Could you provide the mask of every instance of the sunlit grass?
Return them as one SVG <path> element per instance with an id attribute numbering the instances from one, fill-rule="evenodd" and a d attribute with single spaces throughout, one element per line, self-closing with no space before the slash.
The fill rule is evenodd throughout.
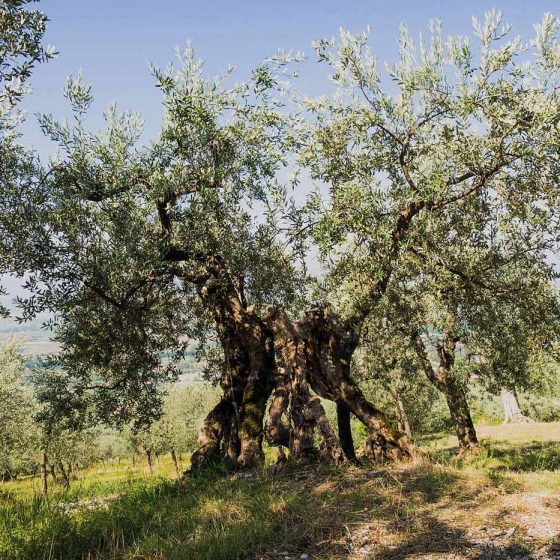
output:
<path id="1" fill-rule="evenodd" d="M 48 502 L 40 499 L 37 478 L 0 484 L 0 558 L 8 560 L 141 559 L 218 559 L 257 558 L 271 559 L 308 554 L 310 558 L 349 558 L 352 551 L 361 550 L 378 558 L 400 558 L 421 553 L 432 554 L 452 550 L 459 554 L 476 540 L 485 539 L 489 526 L 494 533 L 509 534 L 507 543 L 532 551 L 525 540 L 530 530 L 527 519 L 542 519 L 551 511 L 552 518 L 536 527 L 554 527 L 555 515 L 559 520 L 560 460 L 560 424 L 486 427 L 479 429 L 484 447 L 479 454 L 459 460 L 451 453 L 456 445 L 452 438 L 439 437 L 422 443 L 432 456 L 432 463 L 333 468 L 311 464 L 291 465 L 280 476 L 270 477 L 257 470 L 239 476 L 218 468 L 183 481 L 173 480 L 173 466 L 169 456 L 153 462 L 154 475 L 149 475 L 144 464 L 124 461 L 79 472 L 69 491 L 52 484 Z M 544 532 L 534 546 L 546 546 Z M 492 535 L 492 547 L 500 540 Z M 274 453 L 267 451 L 269 462 Z"/>

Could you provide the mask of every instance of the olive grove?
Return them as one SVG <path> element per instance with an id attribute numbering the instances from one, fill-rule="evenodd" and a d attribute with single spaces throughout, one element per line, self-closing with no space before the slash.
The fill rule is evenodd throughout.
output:
<path id="1" fill-rule="evenodd" d="M 231 72 L 209 79 L 190 46 L 179 53 L 178 65 L 151 69 L 162 97 L 163 121 L 159 134 L 149 143 L 142 143 L 142 117 L 108 107 L 103 130 L 93 131 L 85 125 L 94 91 L 80 75 L 68 79 L 64 90 L 72 115 L 65 121 L 47 113 L 40 117 L 41 128 L 58 150 L 49 162 L 35 163 L 0 192 L 5 269 L 24 278 L 28 294 L 18 300 L 23 321 L 47 310 L 60 351 L 53 361 L 57 372 L 44 377 L 41 396 L 55 418 L 87 411 L 98 421 L 118 425 L 132 422 L 139 434 L 162 416 L 163 385 L 177 378 L 177 365 L 191 341 L 196 341 L 222 394 L 202 424 L 191 464 L 196 469 L 222 460 L 243 468 L 264 462 L 263 442 L 289 448 L 291 457 L 312 457 L 335 463 L 357 460 L 350 420 L 357 417 L 367 432 L 366 452 L 373 459 L 413 458 L 422 454 L 413 441 L 400 394 L 418 371 L 446 398 L 463 453 L 478 445 L 464 386 L 475 375 L 493 389 L 529 386 L 528 363 L 539 358 L 556 360 L 559 315 L 553 258 L 558 242 L 560 147 L 559 20 L 547 14 L 529 41 L 514 37 L 497 12 L 489 12 L 483 21 L 474 21 L 473 37 L 445 36 L 440 23 L 431 24 L 429 36 L 415 41 L 402 27 L 397 61 L 384 70 L 368 46 L 368 35 L 342 31 L 339 38 L 315 42 L 316 56 L 330 76 L 333 92 L 316 99 L 298 92 L 293 66 L 305 69 L 305 62 L 280 53 L 255 69 L 248 81 L 232 85 Z M 364 362 L 393 393 L 400 419 L 398 430 L 363 392 L 358 373 Z M 303 190 L 304 176 L 314 185 L 301 204 L 292 199 L 292 189 Z M 323 400 L 336 402 L 337 426 L 328 421 Z M 322 270 L 314 277 L 306 265 L 317 254 Z M 158 425 L 172 439 L 172 425 Z"/>

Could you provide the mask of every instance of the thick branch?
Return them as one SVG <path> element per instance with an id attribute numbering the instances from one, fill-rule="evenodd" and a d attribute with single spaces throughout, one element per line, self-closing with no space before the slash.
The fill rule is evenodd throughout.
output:
<path id="1" fill-rule="evenodd" d="M 94 285 L 89 282 L 84 280 L 83 282 L 84 286 L 91 290 L 104 300 L 114 306 L 122 310 L 123 310 L 127 307 L 121 302 L 120 302 L 108 294 L 99 287 Z"/>

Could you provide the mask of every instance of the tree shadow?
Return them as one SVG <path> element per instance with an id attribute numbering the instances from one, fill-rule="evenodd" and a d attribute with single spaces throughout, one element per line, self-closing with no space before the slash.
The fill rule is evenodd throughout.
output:
<path id="1" fill-rule="evenodd" d="M 414 531 L 413 535 L 397 545 L 381 546 L 375 553 L 375 558 L 382 560 L 395 560 L 429 554 L 455 553 L 462 552 L 468 544 L 466 537 L 466 531 L 462 529 L 453 528 L 432 515 L 423 515 L 421 519 L 422 531 Z"/>
<path id="2" fill-rule="evenodd" d="M 427 465 L 378 466 L 372 469 L 351 467 L 335 468 L 312 464 L 290 464 L 279 476 L 265 476 L 256 471 L 228 474 L 222 471 L 208 472 L 181 482 L 155 478 L 125 489 L 121 495 L 102 509 L 86 511 L 75 516 L 55 515 L 43 522 L 42 532 L 27 539 L 26 558 L 42 558 L 48 553 L 51 559 L 77 560 L 84 558 L 121 558 L 132 550 L 138 557 L 169 559 L 231 560 L 258 558 L 269 560 L 308 554 L 309 558 L 349 558 L 362 547 L 367 554 L 370 547 L 376 558 L 390 560 L 422 554 L 461 553 L 467 551 L 478 559 L 532 558 L 530 551 L 520 545 L 491 543 L 482 549 L 454 517 L 457 511 L 470 509 L 479 497 L 480 487 L 464 484 L 465 477 L 458 472 Z M 457 504 L 454 511 L 449 510 L 450 503 Z M 499 520 L 493 519 L 488 522 L 499 524 Z"/>
<path id="3" fill-rule="evenodd" d="M 502 546 L 489 545 L 472 557 L 475 560 L 533 560 L 535 557 L 534 553 L 530 549 L 523 545 L 519 544 L 510 544 Z"/>
<path id="4" fill-rule="evenodd" d="M 405 475 L 402 480 L 402 491 L 409 496 L 417 494 L 421 495 L 422 501 L 429 503 L 434 503 L 450 493 L 457 485 L 459 478 L 456 474 L 448 471 L 436 471 L 430 468 L 420 468 Z M 456 494 L 457 499 L 467 499 L 471 496 L 467 493 Z"/>

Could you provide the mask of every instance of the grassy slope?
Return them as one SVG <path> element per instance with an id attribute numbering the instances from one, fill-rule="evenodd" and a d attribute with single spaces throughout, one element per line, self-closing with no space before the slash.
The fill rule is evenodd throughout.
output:
<path id="1" fill-rule="evenodd" d="M 65 559 L 83 558 L 160 559 L 295 559 L 307 554 L 310 558 L 449 558 L 560 558 L 560 423 L 479 428 L 485 447 L 483 453 L 467 462 L 458 462 L 452 455 L 454 440 L 446 436 L 422 442 L 434 459 L 433 464 L 378 466 L 336 469 L 306 465 L 294 466 L 274 478 L 257 472 L 227 476 L 217 470 L 183 484 L 170 480 L 171 464 L 163 460 L 157 476 L 151 477 L 128 464 L 83 474 L 68 494 L 55 487 L 48 505 L 33 497 L 38 488 L 36 479 L 0 485 L 0 559 Z"/>

